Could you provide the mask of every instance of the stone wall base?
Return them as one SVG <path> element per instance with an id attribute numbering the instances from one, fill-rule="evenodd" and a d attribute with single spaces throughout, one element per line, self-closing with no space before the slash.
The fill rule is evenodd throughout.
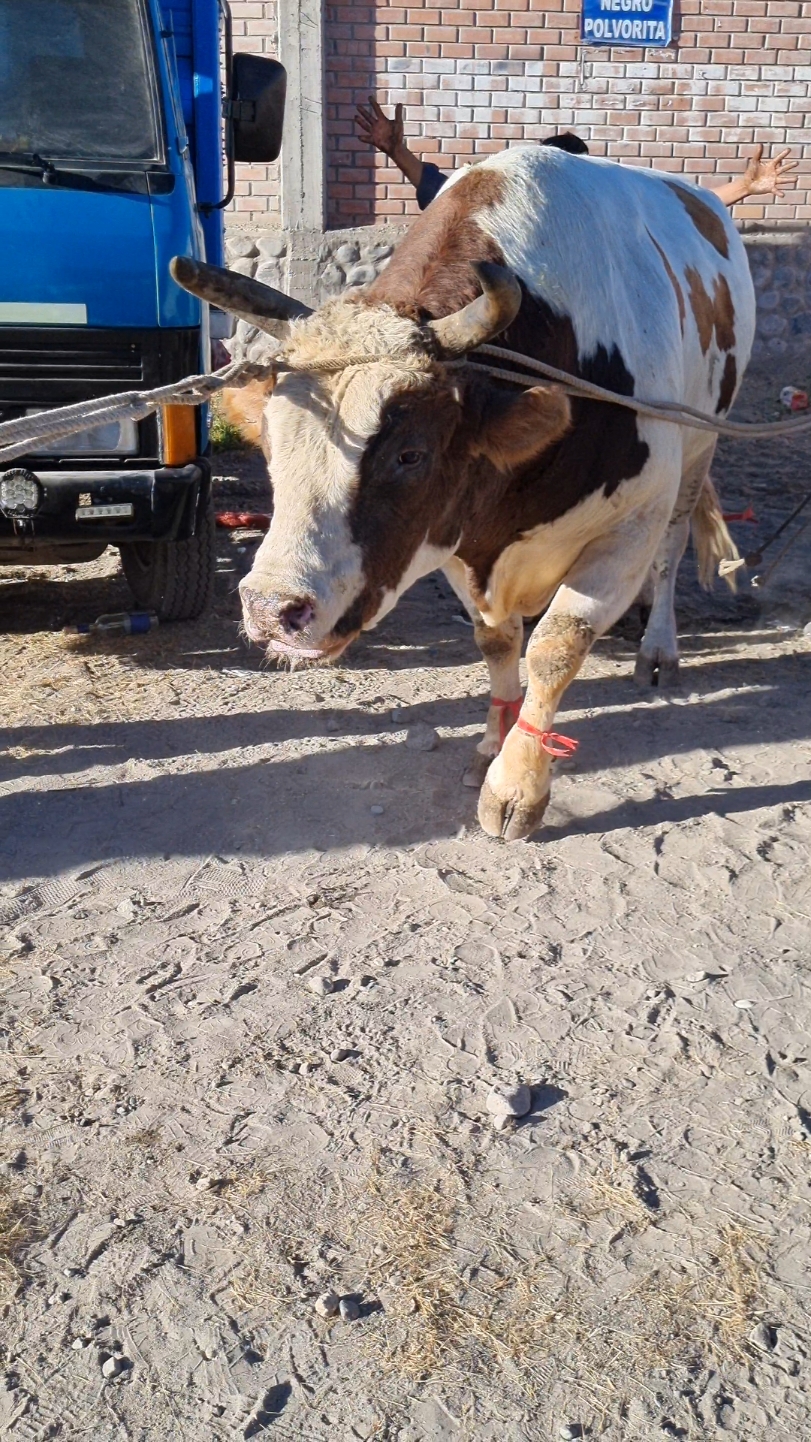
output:
<path id="1" fill-rule="evenodd" d="M 228 263 L 233 269 L 285 291 L 313 307 L 349 288 L 370 283 L 385 265 L 394 247 L 408 227 L 404 224 L 329 231 L 291 231 L 238 229 L 232 220 L 226 239 Z M 811 342 L 811 226 L 754 227 L 742 229 L 757 295 L 758 315 L 754 360 L 806 352 Z"/>

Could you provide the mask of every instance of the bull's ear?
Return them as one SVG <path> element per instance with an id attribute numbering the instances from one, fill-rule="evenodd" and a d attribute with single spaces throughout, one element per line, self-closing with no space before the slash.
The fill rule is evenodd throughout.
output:
<path id="1" fill-rule="evenodd" d="M 568 396 L 559 388 L 552 386 L 538 386 L 512 394 L 488 388 L 488 400 L 481 412 L 472 443 L 473 455 L 485 455 L 498 469 L 505 472 L 525 464 L 562 438 L 571 425 L 571 409 Z"/>

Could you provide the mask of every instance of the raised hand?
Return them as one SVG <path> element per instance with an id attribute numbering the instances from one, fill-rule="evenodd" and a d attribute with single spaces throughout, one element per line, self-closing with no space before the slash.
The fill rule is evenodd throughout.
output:
<path id="1" fill-rule="evenodd" d="M 356 123 L 361 138 L 391 158 L 403 141 L 404 132 L 402 104 L 396 104 L 394 119 L 388 118 L 375 98 L 370 95 L 367 108 L 358 104 L 356 116 Z"/>
<path id="2" fill-rule="evenodd" d="M 759 144 L 754 155 L 749 161 L 742 180 L 749 194 L 771 195 L 778 199 L 782 199 L 784 195 L 784 186 L 793 186 L 796 182 L 796 177 L 787 174 L 797 168 L 797 162 L 788 160 L 790 150 L 784 149 L 768 161 L 762 161 L 763 145 Z"/>

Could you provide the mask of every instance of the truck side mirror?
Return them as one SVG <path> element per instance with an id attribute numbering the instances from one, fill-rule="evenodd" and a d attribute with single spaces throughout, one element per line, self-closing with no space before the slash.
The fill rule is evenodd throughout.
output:
<path id="1" fill-rule="evenodd" d="M 281 151 L 286 90 L 286 71 L 278 61 L 270 57 L 238 53 L 233 58 L 231 81 L 230 116 L 233 127 L 233 155 L 236 162 L 269 163 L 277 159 Z"/>

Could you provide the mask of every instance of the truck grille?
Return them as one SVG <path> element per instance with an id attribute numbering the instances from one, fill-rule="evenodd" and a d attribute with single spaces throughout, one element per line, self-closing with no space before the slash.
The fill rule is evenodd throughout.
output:
<path id="1" fill-rule="evenodd" d="M 143 349 L 138 336 L 127 337 L 126 333 L 81 331 L 70 329 L 0 327 L 0 406 L 29 403 L 58 405 L 94 396 L 101 396 L 140 386 L 145 379 Z"/>

